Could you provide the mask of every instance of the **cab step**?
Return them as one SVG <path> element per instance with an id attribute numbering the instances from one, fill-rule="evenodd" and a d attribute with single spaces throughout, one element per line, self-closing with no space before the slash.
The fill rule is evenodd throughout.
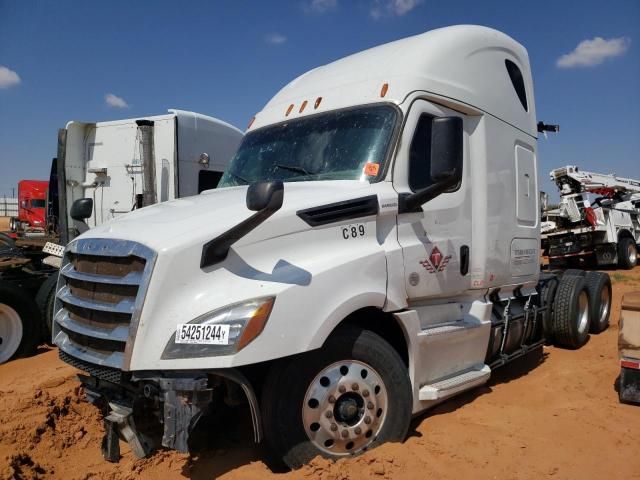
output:
<path id="1" fill-rule="evenodd" d="M 491 369 L 488 365 L 484 365 L 478 369 L 468 370 L 455 376 L 426 385 L 420 388 L 419 393 L 419 401 L 437 400 L 446 398 L 460 392 L 485 383 L 489 378 L 491 373 Z"/>

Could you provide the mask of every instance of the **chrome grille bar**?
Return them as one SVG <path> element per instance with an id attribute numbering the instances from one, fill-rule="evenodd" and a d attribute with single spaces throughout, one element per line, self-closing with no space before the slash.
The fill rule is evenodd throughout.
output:
<path id="1" fill-rule="evenodd" d="M 128 370 L 134 341 L 149 281 L 156 259 L 156 253 L 144 245 L 135 242 L 110 239 L 84 239 L 80 238 L 68 245 L 63 260 L 57 287 L 54 311 L 53 342 L 68 356 L 96 365 Z"/>

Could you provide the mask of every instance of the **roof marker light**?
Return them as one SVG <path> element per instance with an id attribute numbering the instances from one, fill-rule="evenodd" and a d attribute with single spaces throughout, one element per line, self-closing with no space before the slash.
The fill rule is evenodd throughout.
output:
<path id="1" fill-rule="evenodd" d="M 306 101 L 308 100 L 304 100 L 299 110 L 299 114 L 300 112 L 301 114 L 306 107 L 308 102 Z"/>
<path id="2" fill-rule="evenodd" d="M 294 104 L 290 104 L 290 105 L 287 110 L 285 116 L 288 116 L 291 112 L 294 106 Z"/>
<path id="3" fill-rule="evenodd" d="M 247 130 L 250 129 L 255 120 L 256 117 L 254 115 L 249 122 L 247 126 Z"/>
<path id="4" fill-rule="evenodd" d="M 322 102 L 322 97 L 319 97 L 315 100 L 314 109 L 317 109 L 319 107 L 321 102 Z"/>
<path id="5" fill-rule="evenodd" d="M 380 97 L 384 98 L 388 90 L 389 85 L 387 84 L 389 83 L 384 83 L 382 86 L 380 93 Z"/>

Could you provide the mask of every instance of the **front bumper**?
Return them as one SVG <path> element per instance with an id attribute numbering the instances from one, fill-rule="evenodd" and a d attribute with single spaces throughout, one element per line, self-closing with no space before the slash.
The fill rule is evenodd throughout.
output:
<path id="1" fill-rule="evenodd" d="M 116 462 L 120 459 L 118 439 L 127 441 L 135 455 L 141 458 L 147 456 L 160 445 L 182 452 L 189 452 L 189 437 L 200 418 L 211 409 L 215 409 L 214 392 L 229 382 L 238 385 L 244 393 L 250 408 L 255 442 L 260 443 L 262 436 L 262 429 L 257 398 L 250 382 L 238 369 L 206 371 L 126 372 L 88 364 L 60 352 L 61 359 L 90 374 L 78 376 L 85 390 L 86 398 L 101 410 L 105 424 L 106 433 L 102 443 L 103 456 L 109 461 Z"/>

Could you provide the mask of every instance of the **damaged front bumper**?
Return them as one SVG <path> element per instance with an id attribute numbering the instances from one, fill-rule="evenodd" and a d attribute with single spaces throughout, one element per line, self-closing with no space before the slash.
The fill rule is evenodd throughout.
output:
<path id="1" fill-rule="evenodd" d="M 106 460 L 116 462 L 120 459 L 119 439 L 126 440 L 135 456 L 142 458 L 147 456 L 160 445 L 181 452 L 189 452 L 189 436 L 199 419 L 211 408 L 216 408 L 213 403 L 215 390 L 226 384 L 233 383 L 243 391 L 250 408 L 255 443 L 261 442 L 262 432 L 257 398 L 250 383 L 242 373 L 232 368 L 208 372 L 145 372 L 141 374 L 134 374 L 115 383 L 93 376 L 79 375 L 88 400 L 102 410 L 105 426 L 105 436 L 102 443 L 102 453 Z"/>

